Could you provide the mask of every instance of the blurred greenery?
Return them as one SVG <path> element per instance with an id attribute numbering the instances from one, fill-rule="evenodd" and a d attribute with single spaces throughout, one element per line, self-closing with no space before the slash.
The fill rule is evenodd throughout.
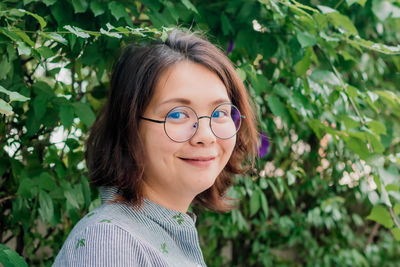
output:
<path id="1" fill-rule="evenodd" d="M 5 266 L 50 266 L 74 224 L 87 212 L 100 204 L 97 190 L 89 186 L 83 152 L 88 131 L 106 98 L 111 65 L 120 47 L 129 42 L 147 42 L 156 38 L 165 38 L 169 28 L 177 25 L 206 32 L 210 40 L 226 52 L 235 65 L 256 104 L 261 129 L 268 137 L 268 153 L 258 158 L 254 168 L 244 176 L 235 177 L 236 183 L 228 195 L 241 199 L 238 209 L 225 214 L 217 214 L 194 207 L 198 214 L 198 228 L 205 259 L 209 266 L 399 266 L 400 262 L 400 91 L 400 0 L 342 0 L 338 1 L 252 0 L 209 1 L 201 0 L 147 0 L 143 1 L 67 0 L 5 0 L 0 3 L 0 111 L 2 118 L 0 126 L 0 262 Z"/>

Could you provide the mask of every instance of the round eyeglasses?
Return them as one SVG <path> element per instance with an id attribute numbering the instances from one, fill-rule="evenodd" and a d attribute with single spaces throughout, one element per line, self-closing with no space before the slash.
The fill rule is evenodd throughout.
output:
<path id="1" fill-rule="evenodd" d="M 241 120 L 245 118 L 245 116 L 240 114 L 240 112 L 237 107 L 230 103 L 224 103 L 219 105 L 212 111 L 211 116 L 204 116 L 198 117 L 195 111 L 191 108 L 187 106 L 177 106 L 170 110 L 163 121 L 140 117 L 141 119 L 157 123 L 163 123 L 166 135 L 172 140 L 176 142 L 185 142 L 191 139 L 197 132 L 200 118 L 208 118 L 210 121 L 209 125 L 212 131 L 215 136 L 221 139 L 229 139 L 236 135 L 241 125 Z"/>

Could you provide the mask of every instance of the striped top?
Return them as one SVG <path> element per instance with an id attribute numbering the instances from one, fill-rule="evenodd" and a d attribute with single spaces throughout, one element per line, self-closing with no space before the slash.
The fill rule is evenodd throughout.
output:
<path id="1" fill-rule="evenodd" d="M 72 230 L 52 266 L 118 266 L 122 267 L 127 266 L 163 266 L 201 267 L 206 266 L 199 244 L 198 235 L 195 225 L 196 216 L 191 213 L 183 213 L 165 208 L 145 198 L 141 210 L 121 203 L 108 203 L 116 192 L 116 188 L 108 187 L 100 187 L 100 193 L 102 200 L 102 205 L 83 217 Z"/>

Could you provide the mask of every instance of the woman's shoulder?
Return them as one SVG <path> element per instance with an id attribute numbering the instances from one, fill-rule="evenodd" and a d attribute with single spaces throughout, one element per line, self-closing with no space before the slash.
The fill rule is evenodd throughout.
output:
<path id="1" fill-rule="evenodd" d="M 151 248 L 140 236 L 132 234 L 132 230 L 128 229 L 117 213 L 108 207 L 103 205 L 94 211 L 90 212 L 79 221 L 72 230 L 59 253 L 53 266 L 150 266 L 154 266 L 154 264 L 164 266 L 163 261 L 159 256 L 159 252 Z"/>

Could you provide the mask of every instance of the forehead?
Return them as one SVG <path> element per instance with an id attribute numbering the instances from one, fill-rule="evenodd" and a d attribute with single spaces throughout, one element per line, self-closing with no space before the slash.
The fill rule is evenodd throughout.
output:
<path id="1" fill-rule="evenodd" d="M 182 104 L 189 104 L 195 107 L 208 106 L 217 102 L 228 102 L 230 101 L 226 87 L 217 74 L 211 71 L 203 65 L 189 61 L 184 61 L 173 65 L 161 74 L 157 82 L 154 94 L 150 104 L 157 105 L 164 105 L 164 103 L 185 102 L 187 102 Z"/>

